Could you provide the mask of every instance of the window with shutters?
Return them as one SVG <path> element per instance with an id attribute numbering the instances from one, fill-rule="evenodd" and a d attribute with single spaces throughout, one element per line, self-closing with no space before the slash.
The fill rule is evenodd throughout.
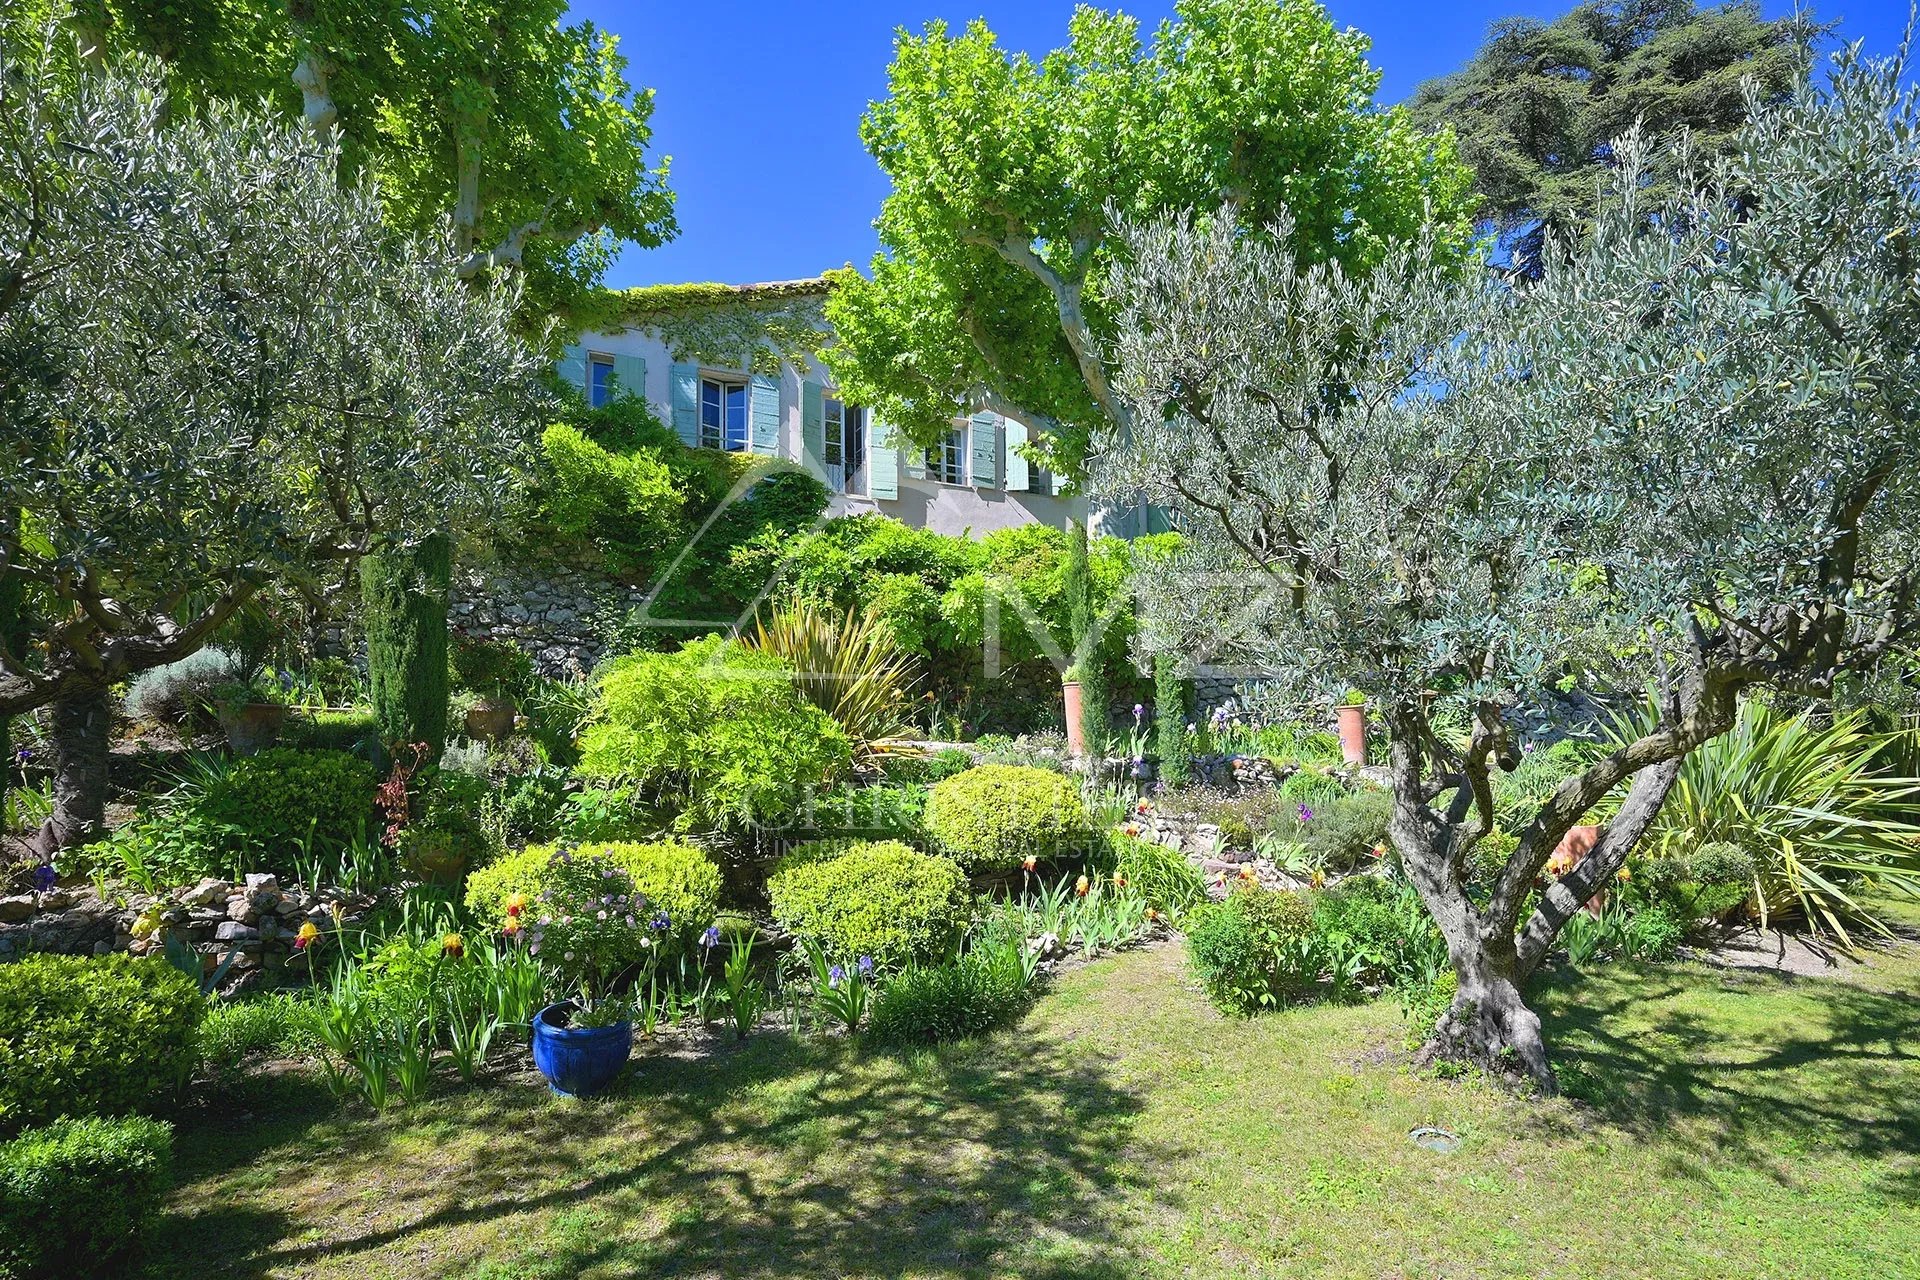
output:
<path id="1" fill-rule="evenodd" d="M 748 412 L 748 383 L 709 378 L 702 378 L 700 385 L 699 418 L 700 446 L 731 451 L 744 451 L 749 448 L 750 438 Z"/>
<path id="2" fill-rule="evenodd" d="M 945 436 L 940 444 L 927 450 L 926 463 L 928 474 L 939 482 L 952 485 L 963 485 L 967 484 L 968 424 L 963 422 L 958 424 Z"/>
<path id="3" fill-rule="evenodd" d="M 866 493 L 865 456 L 866 413 L 863 407 L 848 405 L 831 395 L 822 398 L 823 424 L 822 459 L 830 486 L 834 491 L 857 495 Z"/>
<path id="4" fill-rule="evenodd" d="M 609 355 L 593 354 L 589 356 L 587 374 L 587 389 L 589 404 L 596 408 L 606 405 L 611 397 L 615 383 L 613 357 Z"/>

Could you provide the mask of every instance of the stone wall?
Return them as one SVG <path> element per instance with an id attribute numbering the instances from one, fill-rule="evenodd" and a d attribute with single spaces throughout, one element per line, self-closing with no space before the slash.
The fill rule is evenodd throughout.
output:
<path id="1" fill-rule="evenodd" d="M 135 955 L 161 955 L 168 932 L 186 942 L 200 955 L 203 972 L 212 975 L 231 953 L 234 961 L 221 982 L 223 992 L 306 980 L 312 953 L 295 945 L 302 925 L 311 922 L 324 934 L 360 922 L 373 907 L 372 897 L 325 887 L 315 891 L 283 887 L 273 875 L 250 875 L 238 883 L 210 878 L 157 896 L 137 893 L 103 899 L 90 888 L 0 898 L 0 962 L 33 952 L 79 955 L 107 955 L 121 950 Z"/>
<path id="2" fill-rule="evenodd" d="M 450 627 L 459 634 L 511 641 L 530 655 L 541 675 L 559 678 L 590 669 L 604 656 L 607 631 L 643 602 L 646 593 L 586 563 L 532 556 L 483 566 L 456 568 L 450 596 Z M 362 661 L 364 640 L 348 627 L 357 610 L 355 587 L 351 584 L 327 605 L 327 614 L 309 622 L 313 652 Z"/>
<path id="3" fill-rule="evenodd" d="M 643 602 L 646 592 L 584 565 L 537 561 L 521 564 L 501 564 L 456 572 L 449 617 L 457 633 L 512 641 L 532 656 L 540 673 L 556 677 L 591 668 L 604 656 L 605 630 Z"/>

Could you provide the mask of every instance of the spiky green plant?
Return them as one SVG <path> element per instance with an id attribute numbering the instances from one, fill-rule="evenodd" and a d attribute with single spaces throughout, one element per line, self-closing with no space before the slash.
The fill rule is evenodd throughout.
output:
<path id="1" fill-rule="evenodd" d="M 796 686 L 809 701 L 832 717 L 851 740 L 857 756 L 871 755 L 888 740 L 900 738 L 909 731 L 910 693 L 918 679 L 911 656 L 900 649 L 891 630 L 875 611 L 834 613 L 807 599 L 795 598 L 779 603 L 757 620 L 748 644 L 786 660 L 796 671 Z"/>
<path id="2" fill-rule="evenodd" d="M 1886 935 L 1889 927 L 1863 900 L 1872 891 L 1920 896 L 1920 780 L 1887 769 L 1893 736 L 1870 731 L 1855 714 L 1823 722 L 1806 713 L 1788 714 L 1759 700 L 1744 702 L 1734 729 L 1691 753 L 1643 847 L 1663 856 L 1684 855 L 1713 842 L 1731 843 L 1753 856 L 1756 870 L 1749 909 L 1763 923 L 1798 918 L 1849 948 L 1855 946 L 1850 928 Z"/>

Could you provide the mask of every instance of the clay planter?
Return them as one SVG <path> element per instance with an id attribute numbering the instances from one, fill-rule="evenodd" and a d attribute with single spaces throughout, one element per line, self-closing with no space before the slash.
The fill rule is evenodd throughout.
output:
<path id="1" fill-rule="evenodd" d="M 1350 765 L 1363 765 L 1367 763 L 1368 749 L 1366 707 L 1359 705 L 1342 705 L 1336 709 L 1337 725 L 1344 761 Z"/>
<path id="2" fill-rule="evenodd" d="M 1064 681 L 1062 685 L 1069 756 L 1078 758 L 1086 753 L 1082 717 L 1082 686 L 1076 681 Z"/>
<path id="3" fill-rule="evenodd" d="M 243 704 L 222 709 L 219 714 L 219 721 L 233 751 L 239 755 L 250 755 L 272 745 L 278 738 L 288 713 L 287 707 L 281 704 L 260 702 Z"/>
<path id="4" fill-rule="evenodd" d="M 512 702 L 480 702 L 467 710 L 464 723 L 467 736 L 478 741 L 492 742 L 507 738 L 513 731 L 517 710 Z"/>
<path id="5" fill-rule="evenodd" d="M 421 883 L 436 887 L 458 890 L 468 869 L 468 853 L 451 837 L 435 831 L 412 837 L 406 844 L 403 859 L 406 872 Z"/>

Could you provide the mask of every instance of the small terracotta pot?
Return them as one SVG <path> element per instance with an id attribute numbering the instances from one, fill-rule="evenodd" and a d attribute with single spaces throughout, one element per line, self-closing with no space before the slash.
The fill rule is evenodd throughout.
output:
<path id="1" fill-rule="evenodd" d="M 1366 707 L 1359 705 L 1342 705 L 1336 709 L 1338 734 L 1341 744 L 1344 761 L 1350 765 L 1365 765 L 1368 755 Z"/>
<path id="2" fill-rule="evenodd" d="M 278 738 L 287 716 L 288 707 L 275 703 L 249 703 L 221 710 L 218 719 L 233 751 L 240 755 L 250 755 L 272 745 Z"/>
<path id="3" fill-rule="evenodd" d="M 1081 685 L 1076 681 L 1064 681 L 1062 686 L 1069 754 L 1075 758 L 1085 754 L 1082 696 Z"/>
<path id="4" fill-rule="evenodd" d="M 468 737 L 481 741 L 497 741 L 510 735 L 515 727 L 516 707 L 511 702 L 481 702 L 469 708 L 465 716 L 465 727 Z"/>

